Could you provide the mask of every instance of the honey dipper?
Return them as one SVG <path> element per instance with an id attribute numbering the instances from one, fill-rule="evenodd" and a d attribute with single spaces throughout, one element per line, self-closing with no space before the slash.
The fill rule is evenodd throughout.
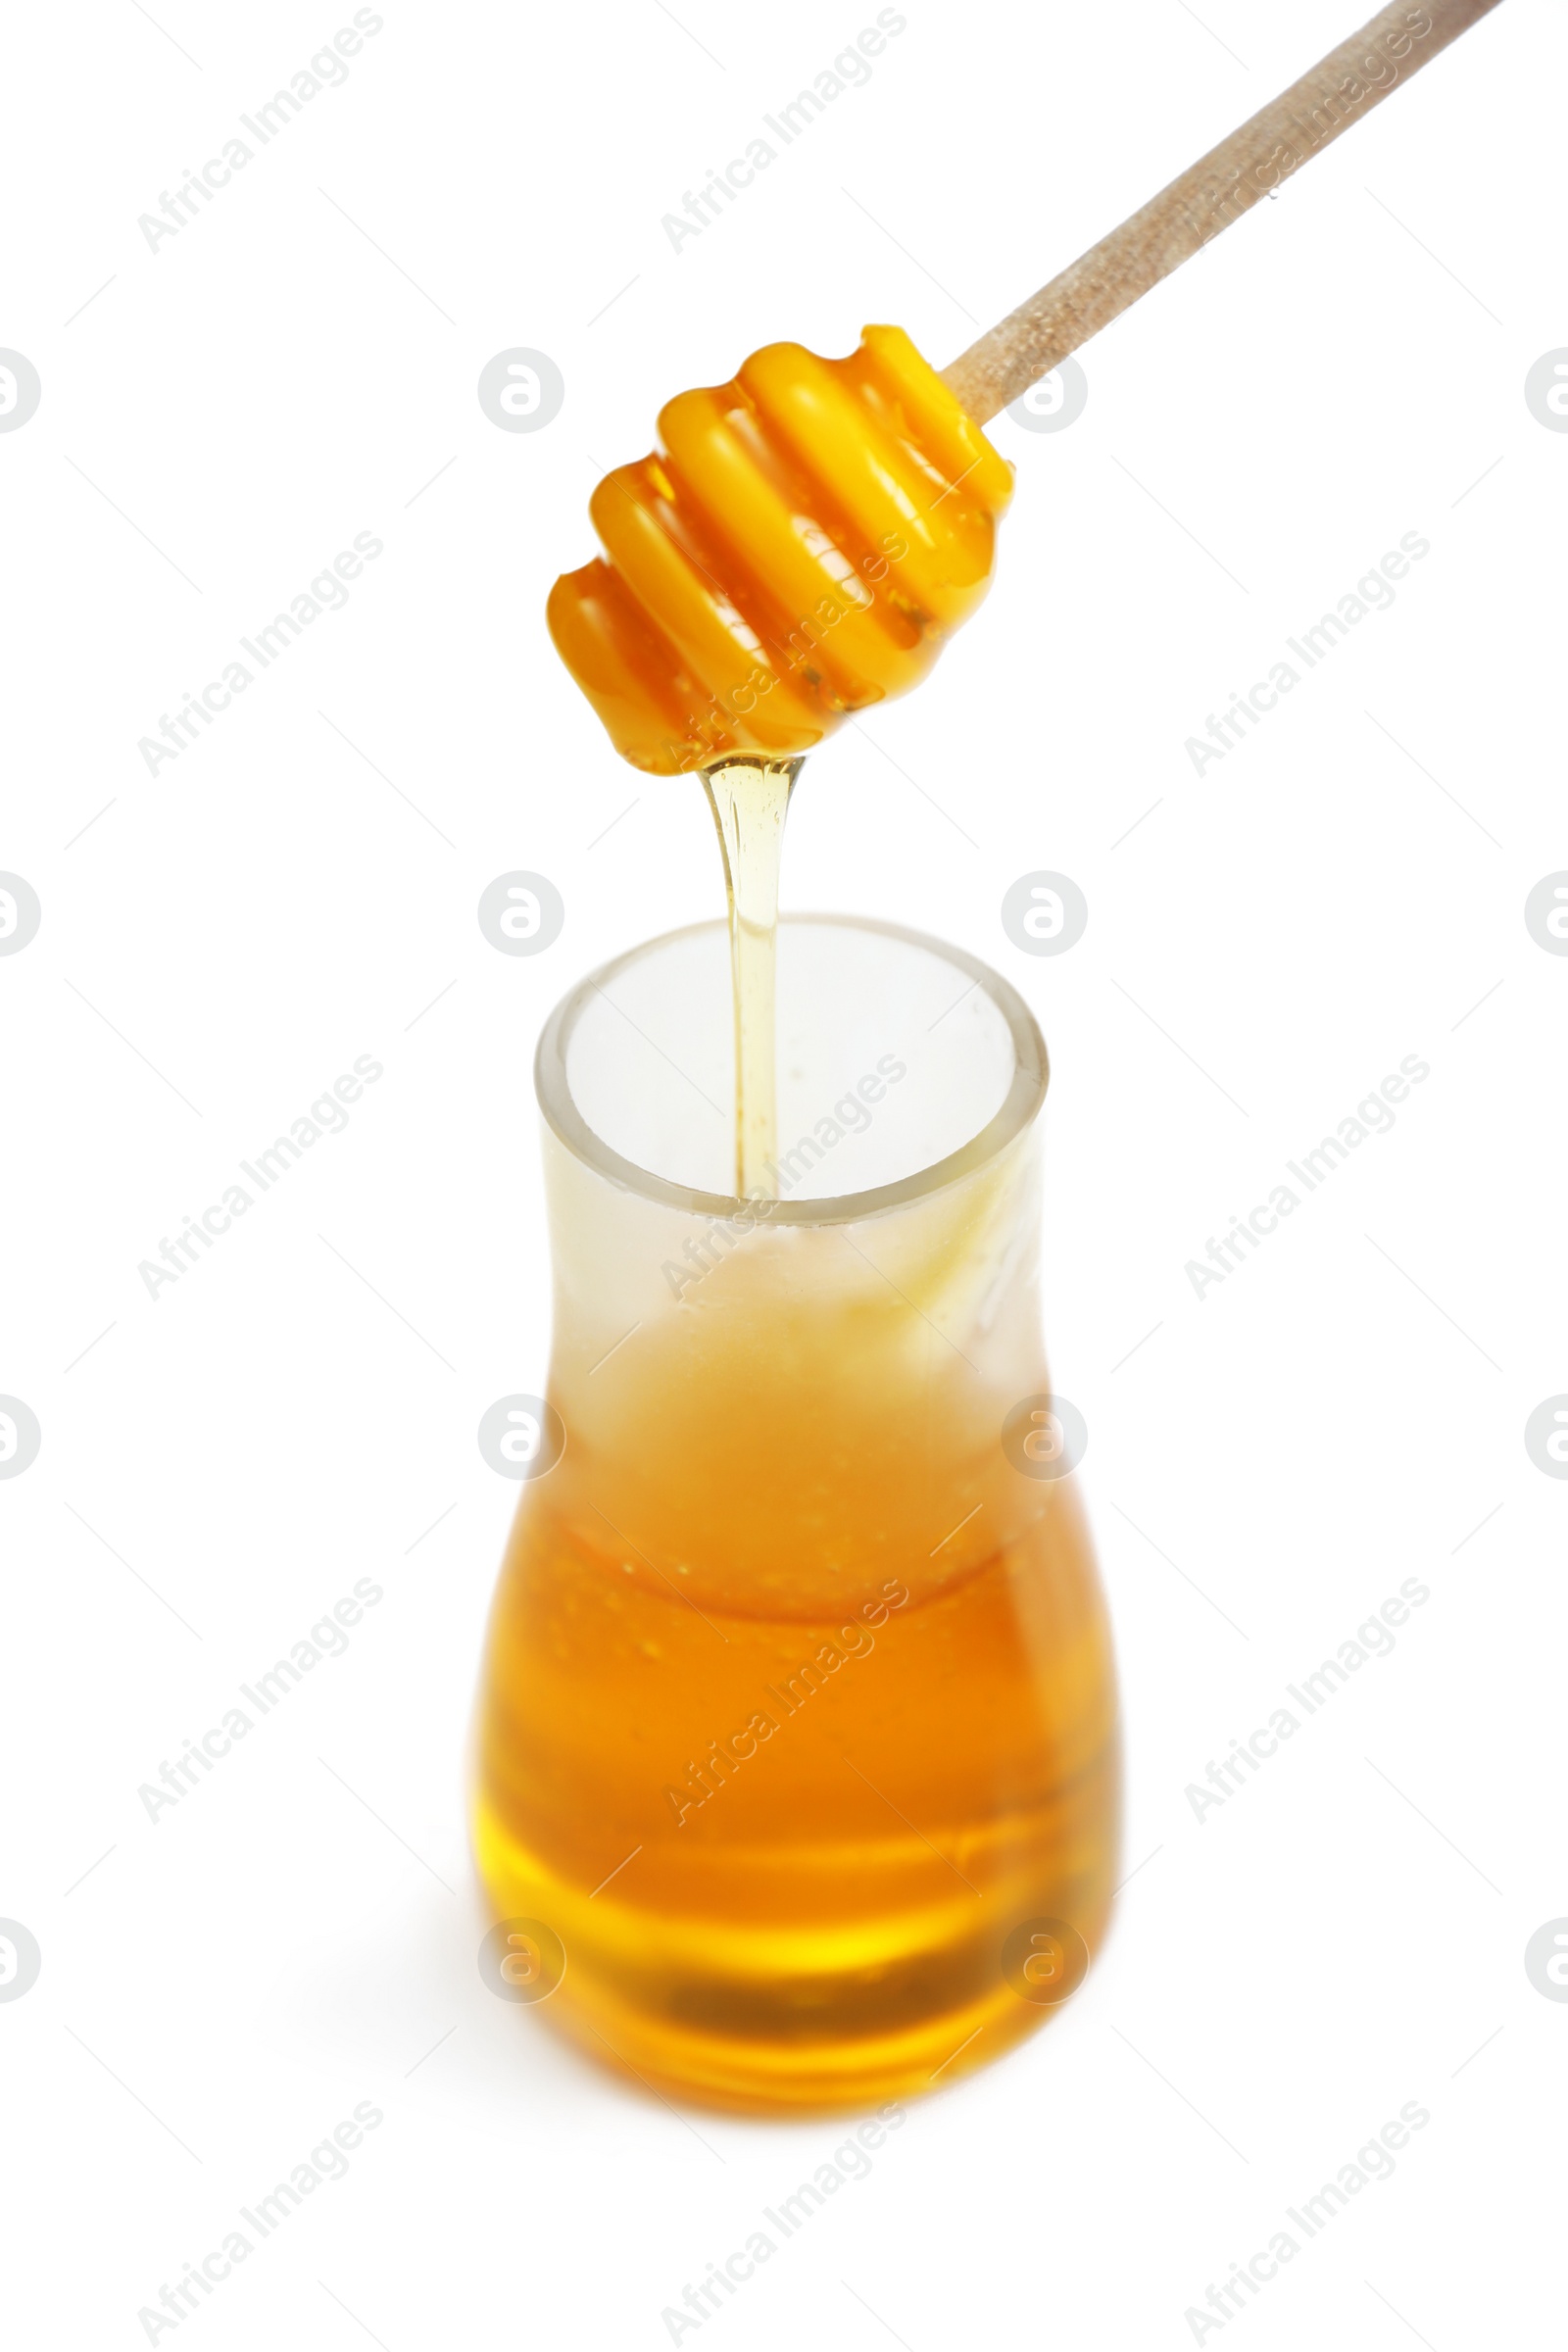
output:
<path id="1" fill-rule="evenodd" d="M 817 745 L 847 714 L 916 684 L 948 636 L 984 597 L 993 570 L 995 527 L 1011 495 L 1012 472 L 979 428 L 1273 189 L 1498 3 L 1494 0 L 1395 0 L 938 374 L 898 327 L 870 326 L 848 359 L 827 362 L 789 342 L 763 347 L 724 386 L 681 393 L 661 411 L 659 451 L 605 477 L 589 509 L 606 555 L 556 581 L 548 606 L 554 643 L 624 758 L 653 774 L 702 769 L 740 754 L 788 760 Z"/>

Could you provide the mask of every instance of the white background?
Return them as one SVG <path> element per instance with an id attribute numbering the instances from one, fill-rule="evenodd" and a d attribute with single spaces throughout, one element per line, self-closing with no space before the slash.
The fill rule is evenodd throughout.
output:
<path id="1" fill-rule="evenodd" d="M 2 172 L 9 249 L 0 335 L 41 372 L 38 414 L 0 442 L 7 670 L 0 861 L 38 891 L 43 926 L 0 970 L 7 1107 L 1 1386 L 39 1416 L 39 1458 L 1 1490 L 3 1913 L 38 1937 L 42 1976 L 0 2015 L 8 2321 L 19 2344 L 140 2344 L 137 2313 L 365 2099 L 385 2123 L 177 2331 L 181 2345 L 663 2344 L 662 2314 L 842 2139 L 842 2128 L 681 2116 L 591 2070 L 483 1985 L 463 1803 L 468 1715 L 486 1604 L 515 1494 L 477 1454 L 480 1411 L 545 1376 L 549 1297 L 528 1063 L 550 1003 L 606 955 L 716 907 L 717 864 L 698 793 L 621 766 L 549 648 L 547 585 L 592 551 L 584 505 L 600 470 L 648 447 L 659 402 L 784 335 L 833 354 L 890 318 L 939 366 L 1350 29 L 1343 0 L 987 9 L 917 0 L 876 67 L 699 238 L 672 252 L 660 220 L 875 17 L 846 0 L 762 12 L 629 0 L 581 12 L 394 1 L 353 67 L 156 254 L 136 225 L 352 13 L 101 1 L 13 25 Z M 1055 1376 L 1090 1423 L 1085 1481 L 1117 1630 L 1129 1764 L 1125 1888 L 1111 1940 L 1071 2009 L 1005 2062 L 937 2095 L 701 2335 L 734 2345 L 1188 2344 L 1184 2315 L 1409 2100 L 1431 2124 L 1223 2332 L 1261 2346 L 1525 2343 L 1555 2317 L 1567 2013 L 1526 1981 L 1526 1939 L 1568 1907 L 1559 1797 L 1565 1485 L 1531 1465 L 1525 1416 L 1568 1385 L 1561 1214 L 1567 966 L 1526 934 L 1525 893 L 1567 859 L 1561 712 L 1568 443 L 1527 411 L 1525 371 L 1568 336 L 1559 113 L 1568 25 L 1547 0 L 1511 1 L 1087 350 L 1088 410 L 1057 436 L 993 428 L 1019 478 L 994 596 L 924 687 L 811 760 L 792 815 L 784 898 L 912 922 L 992 959 L 1029 994 L 1049 1038 L 1047 1306 Z M 362 1054 L 385 1065 L 351 1118 L 156 1302 L 135 1269 Z M 135 1792 L 363 1576 L 385 1597 L 307 1684 L 156 1826 Z M 1183 1267 L 1409 1054 L 1431 1078 L 1238 1273 L 1198 1299 Z M 1183 745 L 1409 530 L 1432 553 L 1247 742 L 1199 778 Z M 1246 1788 L 1200 1823 L 1183 1792 L 1411 1575 L 1431 1599 Z M 136 747 L 362 531 L 384 555 L 194 746 L 150 777 Z M 480 889 L 511 867 L 548 873 L 568 909 L 560 942 L 535 960 L 496 955 L 474 921 Z M 1000 929 L 1003 891 L 1037 866 L 1077 879 L 1091 921 L 1070 955 L 1031 960 Z M 567 399 L 548 430 L 502 433 L 474 397 L 482 364 L 514 344 L 555 357 Z"/>

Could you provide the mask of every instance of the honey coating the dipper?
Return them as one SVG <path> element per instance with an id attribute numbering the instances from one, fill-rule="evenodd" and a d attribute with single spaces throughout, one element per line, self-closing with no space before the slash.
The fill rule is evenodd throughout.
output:
<path id="1" fill-rule="evenodd" d="M 996 524 L 1011 497 L 1012 471 L 900 328 L 868 325 L 858 348 L 843 360 L 823 360 L 789 342 L 754 352 L 728 385 L 680 393 L 659 415 L 659 450 L 605 476 L 589 508 L 605 556 L 556 580 L 547 613 L 557 649 L 624 759 L 652 774 L 687 773 L 738 753 L 785 759 L 810 751 L 849 713 L 907 690 L 926 674 L 945 640 L 984 598 L 994 565 Z"/>

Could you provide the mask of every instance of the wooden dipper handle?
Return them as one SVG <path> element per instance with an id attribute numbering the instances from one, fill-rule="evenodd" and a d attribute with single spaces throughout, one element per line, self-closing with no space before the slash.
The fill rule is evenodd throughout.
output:
<path id="1" fill-rule="evenodd" d="M 1396 0 L 942 370 L 944 380 L 975 422 L 985 423 L 1278 185 L 1493 8 L 1498 0 Z"/>

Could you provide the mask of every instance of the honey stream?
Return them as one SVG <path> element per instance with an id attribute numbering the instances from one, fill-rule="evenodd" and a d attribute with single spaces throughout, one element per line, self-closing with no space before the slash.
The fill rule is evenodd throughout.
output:
<path id="1" fill-rule="evenodd" d="M 777 1152 L 775 1052 L 776 1014 L 776 942 L 783 833 L 791 796 L 804 757 L 775 760 L 759 755 L 735 757 L 703 769 L 703 782 L 717 830 L 724 867 L 730 939 L 735 1039 L 736 1158 L 735 1192 L 738 1196 L 768 1197 L 773 1189 L 764 1171 Z"/>

